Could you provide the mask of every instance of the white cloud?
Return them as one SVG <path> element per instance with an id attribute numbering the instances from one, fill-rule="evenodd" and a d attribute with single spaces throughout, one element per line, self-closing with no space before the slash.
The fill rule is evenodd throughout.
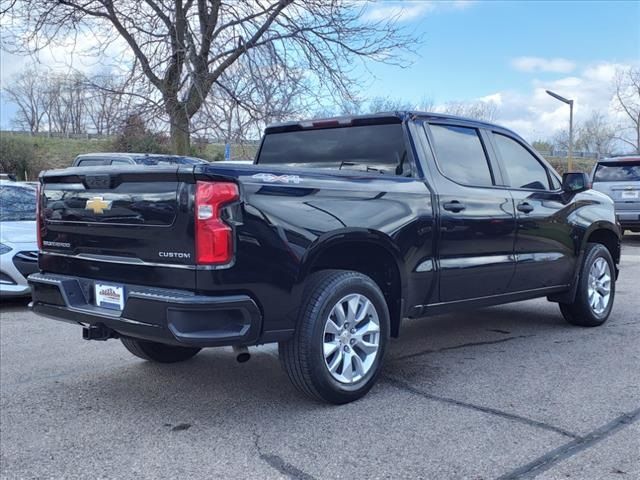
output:
<path id="1" fill-rule="evenodd" d="M 525 72 L 542 72 L 565 73 L 571 73 L 576 67 L 575 63 L 569 60 L 562 58 L 548 58 L 524 56 L 515 58 L 511 61 L 511 65 L 517 70 Z"/>
<path id="2" fill-rule="evenodd" d="M 549 138 L 561 130 L 568 128 L 569 114 L 569 107 L 548 95 L 545 90 L 551 90 L 567 98 L 574 100 L 574 122 L 578 124 L 588 118 L 592 111 L 596 110 L 605 114 L 613 125 L 618 124 L 619 114 L 612 99 L 613 93 L 613 79 L 617 69 L 628 67 L 629 64 L 601 62 L 587 66 L 573 75 L 548 81 L 533 78 L 529 85 L 519 90 L 514 89 L 497 92 L 480 98 L 479 100 L 492 101 L 499 105 L 496 122 L 512 129 L 530 141 Z"/>
<path id="3" fill-rule="evenodd" d="M 431 2 L 427 2 L 409 5 L 395 2 L 391 3 L 371 6 L 366 12 L 363 19 L 370 21 L 380 21 L 392 19 L 399 21 L 409 21 L 422 16 L 435 9 L 435 5 Z"/>
<path id="4" fill-rule="evenodd" d="M 493 103 L 498 107 L 502 105 L 503 101 L 502 94 L 499 92 L 496 93 L 487 95 L 479 98 L 480 101 L 488 103 Z"/>
<path id="5" fill-rule="evenodd" d="M 380 21 L 393 19 L 399 22 L 408 22 L 424 16 L 437 10 L 464 10 L 471 6 L 476 1 L 470 0 L 436 1 L 424 0 L 417 2 L 402 1 L 398 0 L 373 3 L 366 8 L 363 18 L 368 21 Z"/>

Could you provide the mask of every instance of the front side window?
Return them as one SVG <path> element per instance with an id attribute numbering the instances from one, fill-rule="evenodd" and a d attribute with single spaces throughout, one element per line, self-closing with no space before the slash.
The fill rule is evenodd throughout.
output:
<path id="1" fill-rule="evenodd" d="M 484 149 L 477 130 L 473 128 L 445 125 L 438 125 L 433 124 L 429 126 L 432 135 L 438 164 L 443 174 L 454 181 L 465 185 L 486 186 L 493 186 L 492 175 Z"/>
<path id="2" fill-rule="evenodd" d="M 546 169 L 527 149 L 518 142 L 502 134 L 494 133 L 493 137 L 509 178 L 511 187 L 516 188 L 542 190 L 549 190 L 549 181 Z"/>

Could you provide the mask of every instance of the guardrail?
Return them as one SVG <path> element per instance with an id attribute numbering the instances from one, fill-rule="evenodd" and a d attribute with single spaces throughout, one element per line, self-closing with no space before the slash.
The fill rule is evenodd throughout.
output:
<path id="1" fill-rule="evenodd" d="M 551 150 L 538 150 L 539 154 L 545 157 L 549 157 L 568 158 L 568 150 L 553 149 Z M 579 151 L 572 151 L 572 158 L 579 158 L 598 159 L 605 156 L 597 152 Z"/>

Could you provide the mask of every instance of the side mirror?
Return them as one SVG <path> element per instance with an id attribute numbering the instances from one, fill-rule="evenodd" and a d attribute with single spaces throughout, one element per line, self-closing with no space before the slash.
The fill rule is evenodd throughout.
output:
<path id="1" fill-rule="evenodd" d="M 585 173 L 572 172 L 568 173 L 564 173 L 562 179 L 562 190 L 569 193 L 575 193 L 583 191 L 591 188 L 589 176 Z"/>

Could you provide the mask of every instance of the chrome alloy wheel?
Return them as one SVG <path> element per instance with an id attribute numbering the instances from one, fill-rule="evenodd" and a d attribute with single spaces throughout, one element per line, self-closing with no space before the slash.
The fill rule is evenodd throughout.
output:
<path id="1" fill-rule="evenodd" d="M 359 294 L 350 294 L 338 301 L 332 309 L 326 321 L 324 329 L 323 351 L 326 366 L 333 378 L 341 383 L 352 384 L 360 380 L 369 372 L 375 361 L 379 350 L 380 334 L 380 321 L 374 305 L 366 296 Z"/>
<path id="2" fill-rule="evenodd" d="M 596 315 L 600 315 L 607 309 L 610 300 L 611 286 L 611 273 L 609 265 L 605 259 L 600 257 L 595 260 L 590 269 L 588 283 L 588 299 L 590 307 Z"/>

